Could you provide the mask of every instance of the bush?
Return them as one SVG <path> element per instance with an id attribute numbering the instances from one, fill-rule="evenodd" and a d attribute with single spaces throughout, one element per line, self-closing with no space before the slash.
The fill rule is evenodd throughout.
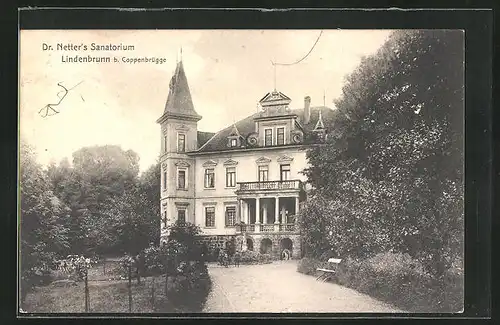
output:
<path id="1" fill-rule="evenodd" d="M 144 276 L 152 276 L 159 275 L 164 273 L 164 261 L 162 252 L 160 247 L 156 246 L 150 246 L 144 250 L 143 255 L 144 253 Z"/>
<path id="2" fill-rule="evenodd" d="M 241 253 L 241 258 L 240 263 L 243 264 L 267 264 L 272 262 L 272 257 L 268 254 L 262 254 L 258 252 L 252 251 L 245 251 Z"/>
<path id="3" fill-rule="evenodd" d="M 463 308 L 463 273 L 458 270 L 448 270 L 447 275 L 443 280 L 436 280 L 424 271 L 423 265 L 406 254 L 382 253 L 362 261 L 349 258 L 344 259 L 338 267 L 334 281 L 340 285 L 345 286 L 392 304 L 402 309 L 412 312 L 457 312 Z M 298 264 L 298 272 L 310 275 L 317 275 L 316 268 L 326 266 L 326 262 L 304 257 Z"/>
<path id="4" fill-rule="evenodd" d="M 166 246 L 159 247 L 155 246 L 150 246 L 142 252 L 144 264 L 142 276 L 148 276 L 165 274 L 165 260 L 168 264 L 168 281 L 167 285 L 168 293 L 168 304 L 170 304 L 177 310 L 185 310 L 189 312 L 199 312 L 201 311 L 211 289 L 211 282 L 206 264 L 203 260 L 188 260 L 195 255 L 186 254 L 186 245 L 172 238 Z M 126 256 L 120 260 L 125 267 L 131 262 L 130 257 Z"/>
<path id="5" fill-rule="evenodd" d="M 319 268 L 322 263 L 318 260 L 310 258 L 305 257 L 300 260 L 298 264 L 297 271 L 304 274 L 309 275 L 316 275 L 316 269 Z"/>
<path id="6" fill-rule="evenodd" d="M 192 312 L 200 312 L 202 309 L 211 289 L 211 281 L 206 264 L 199 262 L 193 262 L 189 263 L 181 263 L 179 270 L 179 274 L 173 276 L 169 278 L 168 289 L 169 290 L 168 297 L 169 301 L 173 303 L 176 307 L 180 307 Z"/>
<path id="7" fill-rule="evenodd" d="M 270 254 L 259 254 L 258 259 L 259 264 L 268 264 L 272 262 L 272 258 Z"/>

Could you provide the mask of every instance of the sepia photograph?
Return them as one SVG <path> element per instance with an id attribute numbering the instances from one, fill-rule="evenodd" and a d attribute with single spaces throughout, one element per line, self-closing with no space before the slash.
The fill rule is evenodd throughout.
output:
<path id="1" fill-rule="evenodd" d="M 19 157 L 18 300 L 19 314 L 204 313 L 462 313 L 464 309 L 464 176 L 465 31 L 456 29 L 241 29 L 192 29 L 118 30 L 83 29 L 77 30 L 19 30 Z"/>

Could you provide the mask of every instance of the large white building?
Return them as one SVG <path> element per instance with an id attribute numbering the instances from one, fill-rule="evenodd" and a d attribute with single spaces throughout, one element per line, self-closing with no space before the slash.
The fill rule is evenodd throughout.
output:
<path id="1" fill-rule="evenodd" d="M 261 111 L 245 118 L 216 133 L 200 132 L 196 123 L 203 118 L 195 111 L 182 61 L 177 64 L 176 70 L 170 82 L 170 90 L 163 114 L 157 121 L 161 126 L 161 204 L 162 230 L 161 241 L 165 240 L 167 224 L 180 220 L 198 225 L 203 231 L 202 239 L 210 247 L 223 247 L 229 239 L 240 249 L 254 250 L 278 256 L 286 249 L 292 252 L 292 258 L 298 258 L 301 254 L 300 236 L 297 225 L 297 216 L 302 202 L 306 199 L 305 176 L 300 173 L 307 165 L 305 148 L 323 140 L 327 134 L 324 125 L 333 118 L 333 110 L 326 107 L 311 107 L 311 97 L 305 97 L 303 109 L 290 110 L 291 99 L 279 91 L 268 92 L 260 101 Z"/>

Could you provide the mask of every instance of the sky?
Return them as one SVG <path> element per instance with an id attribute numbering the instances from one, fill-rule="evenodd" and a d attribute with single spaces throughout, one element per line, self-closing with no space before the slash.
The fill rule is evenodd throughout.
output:
<path id="1" fill-rule="evenodd" d="M 182 49 L 182 58 L 195 109 L 203 118 L 198 124 L 198 130 L 215 132 L 257 111 L 257 102 L 275 87 L 275 72 L 271 61 L 282 63 L 296 62 L 307 54 L 320 34 L 320 30 L 68 30 L 22 30 L 20 37 L 20 98 L 19 117 L 21 138 L 35 148 L 38 160 L 43 166 L 67 157 L 71 162 L 73 152 L 85 146 L 104 145 L 119 145 L 125 150 L 131 149 L 139 154 L 141 171 L 154 164 L 159 154 L 161 141 L 160 127 L 155 121 L 162 115 L 169 90 L 169 83 Z M 333 100 L 340 96 L 345 77 L 358 66 L 362 57 L 374 53 L 384 42 L 391 32 L 386 30 L 324 30 L 312 52 L 300 64 L 276 67 L 276 88 L 292 99 L 291 108 L 303 108 L 304 96 L 311 96 L 311 106 L 324 105 L 334 108 Z M 137 58 L 145 56 L 165 59 L 164 64 L 144 63 L 63 63 L 62 56 L 83 55 Z M 134 45 L 134 51 L 56 51 L 57 43 L 70 44 L 118 44 Z M 46 104 L 59 102 L 58 94 L 62 89 L 57 82 L 68 88 L 74 87 L 57 108 L 60 113 L 43 118 L 39 112 Z M 52 45 L 56 50 L 44 50 L 43 44 Z"/>

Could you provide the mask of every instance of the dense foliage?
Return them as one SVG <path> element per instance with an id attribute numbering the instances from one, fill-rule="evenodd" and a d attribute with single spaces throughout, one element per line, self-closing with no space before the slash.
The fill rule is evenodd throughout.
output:
<path id="1" fill-rule="evenodd" d="M 149 243 L 159 241 L 159 219 L 160 171 L 159 164 L 154 165 L 139 176 L 138 155 L 131 151 L 123 151 L 119 146 L 101 146 L 82 148 L 74 153 L 72 165 L 66 158 L 57 165 L 52 163 L 45 171 L 36 161 L 34 150 L 22 141 L 20 156 L 20 200 L 21 204 L 20 227 L 22 290 L 22 299 L 29 288 L 38 283 L 38 279 L 48 273 L 55 261 L 69 254 L 88 256 L 104 254 L 116 255 L 126 253 L 133 255 L 148 247 Z"/>
<path id="2" fill-rule="evenodd" d="M 208 272 L 207 266 L 197 239 L 197 235 L 201 233 L 201 229 L 195 225 L 187 222 L 185 223 L 176 223 L 169 225 L 167 231 L 168 235 L 168 239 L 166 244 L 160 248 L 155 249 L 151 247 L 145 250 L 146 269 L 149 274 L 153 274 L 161 266 L 162 270 L 166 270 L 169 277 L 168 288 L 168 299 L 175 305 L 193 312 L 200 312 L 207 298 L 211 288 L 211 281 Z M 156 256 L 151 255 L 159 254 Z"/>
<path id="3" fill-rule="evenodd" d="M 140 270 L 141 276 L 155 276 L 164 275 L 166 271 L 168 278 L 167 286 L 169 303 L 178 308 L 194 312 L 200 312 L 211 288 L 211 282 L 206 264 L 202 256 L 196 236 L 201 231 L 199 227 L 190 223 L 177 223 L 168 226 L 168 239 L 166 245 L 160 246 L 151 245 L 145 249 L 136 256 L 126 256 L 122 258 L 120 262 L 122 266 L 121 270 L 123 279 L 128 276 L 129 265 L 133 271 L 132 277 L 136 277 L 136 270 Z"/>
<path id="4" fill-rule="evenodd" d="M 446 272 L 443 280 L 439 281 L 427 274 L 422 264 L 407 254 L 397 253 L 380 253 L 370 258 L 362 259 L 346 258 L 340 263 L 332 280 L 340 285 L 348 287 L 394 305 L 405 311 L 412 312 L 459 312 L 463 307 L 464 284 L 462 274 L 451 269 Z M 299 261 L 298 272 L 310 275 L 318 276 L 317 268 L 332 268 L 326 261 L 312 258 L 304 258 Z"/>
<path id="5" fill-rule="evenodd" d="M 84 147 L 74 153 L 72 166 L 66 159 L 57 165 L 53 164 L 49 166 L 47 173 L 52 184 L 56 195 L 71 209 L 71 216 L 66 224 L 70 232 L 70 253 L 77 254 L 120 254 L 125 252 L 134 254 L 148 246 L 149 242 L 159 239 L 159 201 L 160 171 L 158 163 L 152 166 L 139 177 L 138 156 L 132 151 L 124 151 L 119 146 L 108 146 Z"/>
<path id="6" fill-rule="evenodd" d="M 69 208 L 54 195 L 50 183 L 41 166 L 36 163 L 33 151 L 26 143 L 21 142 L 20 151 L 21 156 L 20 171 L 20 246 L 21 252 L 20 257 L 21 297 L 22 301 L 29 289 L 40 282 L 48 272 L 54 260 L 63 254 L 69 248 L 68 228 L 63 225 L 68 218 Z"/>
<path id="7" fill-rule="evenodd" d="M 194 263 L 182 263 L 182 268 L 177 275 L 169 278 L 168 287 L 168 298 L 174 305 L 191 312 L 201 312 L 211 289 L 212 282 L 211 281 L 206 264 L 202 262 L 196 262 Z"/>
<path id="8" fill-rule="evenodd" d="M 308 158 L 311 165 L 305 172 L 314 190 L 301 214 L 302 231 L 309 256 L 319 258 L 326 250 L 342 257 L 369 258 L 379 253 L 390 252 L 406 253 L 423 265 L 426 272 L 436 279 L 443 279 L 450 268 L 461 268 L 463 261 L 463 193 L 463 122 L 464 96 L 463 33 L 456 31 L 396 31 L 375 55 L 363 59 L 358 69 L 349 76 L 343 89 L 343 95 L 336 103 L 339 115 L 334 124 L 326 126 L 331 130 L 327 144 L 308 151 Z"/>

